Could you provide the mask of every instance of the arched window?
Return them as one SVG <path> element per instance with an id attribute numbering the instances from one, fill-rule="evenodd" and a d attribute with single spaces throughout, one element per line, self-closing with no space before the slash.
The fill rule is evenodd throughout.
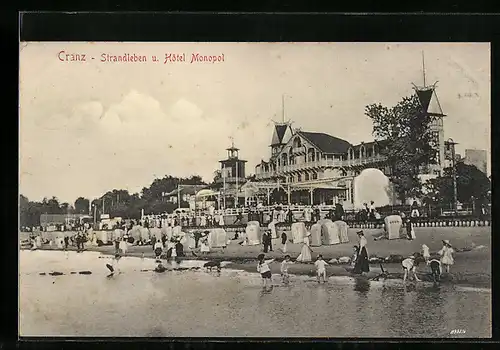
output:
<path id="1" fill-rule="evenodd" d="M 365 158 L 366 152 L 365 146 L 363 145 L 361 145 L 360 148 L 360 158 Z"/>
<path id="2" fill-rule="evenodd" d="M 348 153 L 348 158 L 349 160 L 353 160 L 354 158 L 354 150 L 351 148 L 349 148 Z"/>
<path id="3" fill-rule="evenodd" d="M 282 156 L 282 164 L 283 166 L 287 166 L 288 164 L 288 157 L 286 153 L 283 153 Z"/>
<path id="4" fill-rule="evenodd" d="M 308 181 L 309 179 L 309 175 L 307 172 L 305 175 L 305 181 Z"/>
<path id="5" fill-rule="evenodd" d="M 301 142 L 300 137 L 296 137 L 294 140 L 293 145 L 294 148 L 301 147 L 302 143 Z"/>
<path id="6" fill-rule="evenodd" d="M 309 149 L 308 150 L 308 154 L 307 161 L 312 162 L 314 162 L 316 158 L 316 154 L 315 149 L 311 148 Z"/>

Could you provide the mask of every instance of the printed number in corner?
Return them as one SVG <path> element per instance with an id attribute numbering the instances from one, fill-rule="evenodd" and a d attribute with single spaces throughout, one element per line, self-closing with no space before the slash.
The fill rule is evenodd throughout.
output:
<path id="1" fill-rule="evenodd" d="M 466 330 L 464 329 L 454 329 L 450 331 L 451 336 L 452 335 L 455 334 L 465 334 L 466 332 Z"/>

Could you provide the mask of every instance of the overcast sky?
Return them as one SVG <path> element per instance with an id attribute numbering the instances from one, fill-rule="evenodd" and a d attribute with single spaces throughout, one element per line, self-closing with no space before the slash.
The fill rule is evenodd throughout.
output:
<path id="1" fill-rule="evenodd" d="M 113 188 L 136 192 L 149 185 L 155 177 L 200 175 L 210 182 L 233 137 L 242 157 L 247 160 L 247 173 L 253 173 L 255 164 L 269 156 L 269 145 L 272 134 L 272 120 L 282 120 L 281 95 L 285 94 L 285 115 L 303 130 L 328 133 L 354 143 L 373 140 L 371 122 L 364 114 L 365 105 L 378 102 L 390 106 L 413 92 L 411 83 L 422 84 L 422 49 L 425 53 L 426 83 L 438 82 L 437 94 L 445 115 L 445 136 L 458 141 L 457 151 L 462 154 L 466 148 L 486 149 L 490 157 L 490 51 L 487 44 L 281 43 L 23 43 L 20 55 L 20 192 L 32 200 L 54 196 L 71 203 L 79 196 L 94 198 Z M 101 53 L 120 55 L 127 53 L 147 56 L 148 63 L 100 63 Z M 224 54 L 224 63 L 190 63 L 192 52 L 207 55 Z M 58 53 L 63 50 L 67 53 L 86 54 L 87 62 L 61 62 Z M 163 63 L 165 53 L 185 53 L 187 62 Z M 160 63 L 151 62 L 151 55 L 157 55 Z"/>

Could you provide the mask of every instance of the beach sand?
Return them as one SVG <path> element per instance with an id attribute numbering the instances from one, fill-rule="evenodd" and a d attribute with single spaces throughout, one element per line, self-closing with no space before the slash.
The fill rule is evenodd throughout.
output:
<path id="1" fill-rule="evenodd" d="M 416 239 L 411 241 L 405 239 L 373 241 L 381 233 L 381 229 L 365 229 L 364 233 L 368 241 L 367 249 L 370 257 L 376 256 L 385 258 L 390 255 L 400 255 L 404 257 L 421 251 L 421 245 L 426 243 L 432 254 L 442 248 L 442 240 L 449 239 L 456 251 L 454 264 L 449 275 L 443 273 L 443 282 L 450 281 L 457 284 L 464 284 L 490 288 L 491 284 L 491 227 L 431 227 L 429 228 L 415 228 Z M 221 260 L 231 262 L 227 267 L 240 269 L 255 273 L 256 258 L 262 251 L 262 245 L 250 246 L 242 246 L 238 244 L 242 240 L 234 240 L 225 248 L 212 248 L 210 254 L 202 256 L 199 249 L 194 249 L 195 255 L 192 254 L 191 249 L 185 247 L 186 260 Z M 313 261 L 321 253 L 325 261 L 345 256 L 352 257 L 353 246 L 357 244 L 357 229 L 349 229 L 349 243 L 327 246 L 311 247 Z M 278 262 L 271 264 L 271 270 L 273 274 L 279 274 L 280 267 L 279 262 L 286 256 L 281 250 L 281 239 L 273 239 L 273 251 L 266 253 L 266 259 L 275 258 Z M 288 273 L 300 275 L 315 275 L 315 269 L 313 263 L 295 263 L 290 266 Z M 149 246 L 130 246 L 126 255 L 139 257 L 143 255 L 150 258 L 154 257 L 153 248 Z M 348 269 L 351 265 L 331 265 L 326 268 L 329 276 L 350 276 Z M 384 269 L 388 271 L 392 278 L 402 278 L 402 271 L 400 263 L 383 263 Z M 293 244 L 289 242 L 287 246 L 287 254 L 294 260 L 299 254 L 303 244 Z M 90 251 L 96 251 L 105 254 L 114 254 L 114 246 L 95 247 L 87 244 L 86 249 Z M 430 269 L 423 263 L 418 266 L 418 274 L 420 278 L 426 279 Z M 375 277 L 381 273 L 380 267 L 378 263 L 370 265 L 371 270 L 367 277 Z M 43 249 L 48 249 L 48 245 L 44 245 Z"/>

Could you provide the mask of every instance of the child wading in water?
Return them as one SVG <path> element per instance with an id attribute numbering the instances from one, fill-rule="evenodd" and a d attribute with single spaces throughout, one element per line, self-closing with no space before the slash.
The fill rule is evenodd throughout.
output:
<path id="1" fill-rule="evenodd" d="M 111 264 L 106 264 L 106 267 L 110 270 L 110 274 L 107 276 L 109 277 L 113 276 L 116 272 L 117 274 L 121 273 L 119 269 L 118 263 L 121 258 L 120 254 L 115 254 L 115 256 Z"/>
<path id="2" fill-rule="evenodd" d="M 264 287 L 267 287 L 268 283 L 271 283 L 271 272 L 269 266 L 270 263 L 274 261 L 274 259 L 264 260 L 265 256 L 264 254 L 259 254 L 257 258 L 258 260 L 257 270 L 261 275 Z"/>
<path id="3" fill-rule="evenodd" d="M 323 278 L 323 282 L 326 283 L 327 276 L 326 275 L 326 267 L 328 264 L 328 263 L 324 261 L 322 256 L 321 253 L 318 257 L 316 263 L 315 261 L 315 265 L 317 270 L 317 280 L 319 284 L 321 280 L 321 276 Z"/>
<path id="4" fill-rule="evenodd" d="M 289 279 L 288 268 L 290 264 L 294 264 L 293 263 L 290 259 L 290 256 L 286 254 L 285 258 L 281 264 L 281 275 L 283 279 L 283 283 L 287 284 L 289 283 Z"/>

